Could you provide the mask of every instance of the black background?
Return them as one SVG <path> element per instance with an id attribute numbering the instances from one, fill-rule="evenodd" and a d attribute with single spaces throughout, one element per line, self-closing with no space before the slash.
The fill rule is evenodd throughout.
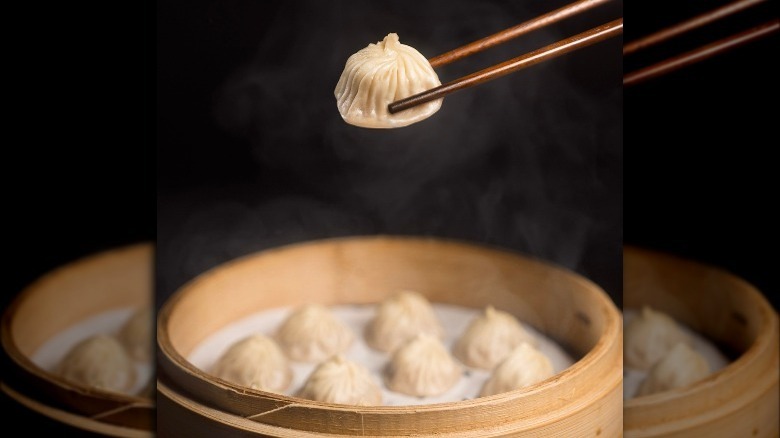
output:
<path id="1" fill-rule="evenodd" d="M 604 228 L 585 227 L 578 251 L 564 250 L 564 243 L 541 241 L 533 248 L 539 255 L 571 267 L 602 284 L 619 303 L 619 241 L 669 252 L 726 268 L 758 286 L 780 308 L 774 267 L 778 217 L 771 211 L 777 202 L 777 167 L 770 154 L 777 146 L 777 70 L 768 55 L 777 51 L 777 35 L 624 91 L 622 116 L 608 112 L 588 115 L 589 105 L 621 105 L 611 71 L 596 61 L 615 54 L 617 39 L 499 80 L 482 90 L 472 90 L 448 97 L 438 115 L 395 135 L 399 141 L 472 118 L 501 127 L 494 136 L 503 152 L 468 153 L 433 147 L 422 164 L 447 163 L 422 188 L 440 197 L 415 201 L 439 221 L 423 222 L 382 206 L 366 207 L 366 194 L 344 194 L 343 186 L 375 176 L 414 186 L 425 168 L 391 177 L 405 162 L 386 168 L 342 142 L 339 155 L 331 156 L 334 144 L 313 142 L 308 150 L 296 149 L 278 137 L 248 132 L 245 124 L 232 123 L 221 87 L 251 65 L 258 52 L 290 53 L 288 58 L 269 58 L 267 64 L 306 66 L 319 74 L 310 83 L 293 76 L 295 111 L 279 107 L 278 117 L 264 112 L 274 124 L 312 106 L 304 99 L 319 101 L 312 125 L 296 124 L 296 140 L 312 138 L 299 132 L 322 134 L 323 121 L 337 115 L 331 92 L 340 71 L 306 50 L 304 59 L 295 58 L 303 46 L 280 37 L 272 40 L 279 47 L 262 49 L 268 27 L 287 14 L 315 15 L 302 4 L 284 11 L 280 2 L 166 0 L 134 5 L 51 6 L 13 15 L 23 30 L 9 41 L 6 56 L 8 127 L 4 158 L 6 274 L 0 298 L 2 307 L 36 277 L 70 260 L 108 248 L 158 238 L 171 249 L 160 254 L 168 270 L 161 278 L 159 302 L 194 274 L 227 259 L 263 247 L 320 236 L 375 232 L 437 233 L 526 250 L 533 246 L 523 233 L 507 233 L 506 221 L 494 227 L 473 227 L 475 215 L 487 205 L 498 210 L 495 217 L 533 205 L 523 190 L 500 192 L 485 179 L 484 169 L 493 166 L 507 172 L 532 157 L 525 178 L 553 178 L 566 196 L 546 203 L 567 206 L 543 216 L 576 211 Z M 505 114 L 523 108 L 522 101 L 498 106 L 494 103 L 514 82 L 531 81 L 539 100 L 580 89 L 586 97 L 548 102 L 550 108 L 570 108 L 576 116 L 616 131 L 603 132 L 580 150 L 591 172 L 606 168 L 608 187 L 585 191 L 600 199 L 592 205 L 566 189 L 565 168 L 548 174 L 566 155 L 567 126 L 556 140 L 542 140 L 532 148 L 501 143 L 501 138 L 522 130 Z M 486 33 L 487 27 L 477 14 L 440 17 L 450 3 L 438 2 L 439 7 L 422 15 L 403 4 L 392 11 L 401 40 L 430 56 Z M 627 41 L 724 2 L 633 2 L 625 6 Z M 441 71 L 445 81 L 560 37 L 583 30 L 619 8 L 613 7 Z M 777 15 L 775 1 L 726 24 L 716 25 L 627 61 L 626 70 Z M 360 32 L 361 18 L 352 15 L 340 39 L 325 31 L 302 34 L 341 59 L 387 32 L 378 24 L 387 11 L 367 15 L 370 26 Z M 507 13 L 490 21 L 493 31 L 566 2 L 502 2 Z M 30 420 L 13 402 L 2 406 L 11 422 L 48 430 L 48 423 Z M 347 127 L 327 133 L 365 142 L 386 134 L 345 134 Z M 485 186 L 502 195 L 479 205 L 466 200 L 481 195 Z M 245 239 L 255 218 L 263 218 L 263 238 Z M 388 145 L 377 160 L 392 159 L 398 152 Z M 197 231 L 200 241 L 183 242 L 183 232 Z M 311 30 L 333 25 L 312 19 Z M 296 157 L 305 157 L 306 166 L 289 166 Z M 421 149 L 438 142 L 423 136 Z M 358 172 L 354 180 L 331 178 Z M 460 182 L 478 180 L 462 192 Z M 372 174 L 359 173 L 368 160 Z M 277 147 L 258 151 L 258 143 Z M 548 123 L 561 121 L 548 113 Z M 295 21 L 297 31 L 307 24 Z M 236 219 L 223 227 L 225 217 Z M 594 102 L 606 95 L 609 102 Z"/>
<path id="2" fill-rule="evenodd" d="M 4 58 L 6 111 L 4 125 L 7 131 L 3 145 L 3 173 L 4 280 L 0 293 L 0 310 L 5 307 L 24 287 L 51 270 L 82 257 L 119 246 L 154 240 L 156 236 L 154 114 L 154 5 L 139 3 L 130 7 L 113 3 L 98 5 L 53 4 L 32 6 L 30 10 L 7 9 L 5 13 L 14 28 Z M 23 429 L 26 433 L 37 432 L 52 436 L 89 436 L 33 414 L 1 394 L 2 412 L 10 431 Z M 7 378 L 4 361 L 2 379 Z"/>
<path id="3" fill-rule="evenodd" d="M 771 300 L 776 310 L 780 307 L 780 290 L 775 266 L 778 258 L 775 247 L 778 240 L 778 167 L 772 158 L 778 143 L 778 68 L 773 59 L 778 47 L 778 36 L 765 38 L 661 77 L 626 88 L 624 94 L 625 157 L 624 238 L 626 243 L 658 250 L 723 268 L 751 282 Z M 777 4 L 775 0 L 750 9 L 649 50 L 627 56 L 624 63 L 626 73 L 638 68 L 764 23 L 777 16 Z M 626 42 L 728 2 L 722 0 L 686 3 L 672 2 L 633 4 L 626 8 Z"/>
<path id="4" fill-rule="evenodd" d="M 567 2 L 454 1 L 408 1 L 379 3 L 301 1 L 296 3 L 216 2 L 184 7 L 185 2 L 168 1 L 159 6 L 157 66 L 158 238 L 157 301 L 162 304 L 176 288 L 214 265 L 257 250 L 297 241 L 353 234 L 425 235 L 451 238 L 512 249 L 571 268 L 598 283 L 619 303 L 621 298 L 622 182 L 622 87 L 621 38 L 616 38 L 446 98 L 440 111 L 427 120 L 402 129 L 372 130 L 346 125 L 337 112 L 333 91 L 348 56 L 393 31 L 428 58 L 541 14 Z M 442 82 L 453 79 L 620 17 L 620 1 L 437 70 Z"/>

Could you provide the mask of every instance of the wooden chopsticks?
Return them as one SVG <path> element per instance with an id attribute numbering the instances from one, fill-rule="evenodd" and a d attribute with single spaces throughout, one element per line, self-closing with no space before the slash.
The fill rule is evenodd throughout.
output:
<path id="1" fill-rule="evenodd" d="M 769 35 L 780 30 L 780 20 L 777 19 L 703 46 L 677 56 L 672 57 L 652 65 L 624 75 L 623 82 L 624 86 L 633 85 L 695 63 L 753 41 Z"/>
<path id="2" fill-rule="evenodd" d="M 388 111 L 393 114 L 445 96 L 459 90 L 481 84 L 581 48 L 586 47 L 622 33 L 623 29 L 623 19 L 621 18 L 509 60 L 412 96 L 388 104 Z M 441 66 L 466 57 L 582 12 L 605 3 L 610 0 L 580 0 L 538 17 L 430 59 L 429 61 L 433 67 Z"/>
<path id="3" fill-rule="evenodd" d="M 439 99 L 456 91 L 478 85 L 620 34 L 624 28 L 622 18 L 579 34 L 450 82 L 389 104 L 388 109 L 391 114 L 434 100 Z M 780 20 L 776 18 L 760 25 L 626 74 L 623 79 L 624 86 L 632 85 L 695 63 L 777 32 L 780 28 Z M 456 61 L 580 13 L 610 0 L 580 0 L 566 6 L 432 58 L 428 60 L 434 68 Z M 737 0 L 728 4 L 624 45 L 623 50 L 624 56 L 658 44 L 766 1 L 762 0 Z"/>
<path id="4" fill-rule="evenodd" d="M 578 14 L 599 5 L 606 3 L 611 0 L 580 0 L 548 13 L 522 23 L 461 47 L 429 59 L 429 63 L 434 68 L 447 64 L 490 48 L 549 25 Z"/>
<path id="5" fill-rule="evenodd" d="M 769 35 L 780 30 L 780 20 L 776 18 L 765 23 L 678 55 L 626 74 L 623 80 L 624 86 L 633 85 L 695 63 Z M 685 33 L 737 13 L 748 8 L 762 3 L 767 0 L 738 0 L 697 16 L 624 45 L 623 52 L 624 56 L 658 44 Z"/>
<path id="6" fill-rule="evenodd" d="M 710 23 L 733 14 L 740 11 L 763 2 L 767 0 L 739 0 L 695 17 L 652 34 L 630 43 L 625 44 L 623 48 L 623 54 L 628 55 L 641 49 L 646 48 Z"/>
<path id="7" fill-rule="evenodd" d="M 427 102 L 441 98 L 456 91 L 483 83 L 531 66 L 546 60 L 554 58 L 580 48 L 585 47 L 622 33 L 623 27 L 623 19 L 621 18 L 552 44 L 496 65 L 487 68 L 431 89 L 389 104 L 388 109 L 391 114 L 408 109 Z"/>

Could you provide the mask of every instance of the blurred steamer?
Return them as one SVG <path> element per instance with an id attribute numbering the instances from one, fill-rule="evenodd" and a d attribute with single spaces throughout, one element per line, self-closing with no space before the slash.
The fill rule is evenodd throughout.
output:
<path id="1" fill-rule="evenodd" d="M 2 353 L 9 368 L 3 376 L 1 387 L 4 394 L 27 408 L 62 425 L 63 431 L 72 430 L 122 437 L 148 437 L 154 435 L 155 405 L 151 376 L 153 367 L 150 357 L 142 363 L 133 361 L 135 367 L 146 372 L 131 375 L 137 386 L 124 393 L 91 387 L 86 384 L 67 380 L 57 373 L 58 363 L 72 346 L 90 336 L 118 336 L 123 326 L 135 312 L 152 306 L 153 244 L 145 242 L 113 249 L 82 258 L 51 271 L 24 289 L 4 313 L 2 321 Z M 85 362 L 85 367 L 102 365 Z M 103 373 L 116 370 L 104 369 Z"/>
<path id="2" fill-rule="evenodd" d="M 746 281 L 720 269 L 674 256 L 629 246 L 624 249 L 624 309 L 646 306 L 662 311 L 714 342 L 719 348 L 732 356 L 732 362 L 727 366 L 688 386 L 626 400 L 624 406 L 624 428 L 626 437 L 690 437 L 695 436 L 718 437 L 778 437 L 778 315 L 764 296 Z"/>

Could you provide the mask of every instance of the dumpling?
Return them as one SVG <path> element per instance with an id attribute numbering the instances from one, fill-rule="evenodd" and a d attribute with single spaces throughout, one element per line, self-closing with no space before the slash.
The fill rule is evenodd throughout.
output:
<path id="1" fill-rule="evenodd" d="M 523 342 L 517 347 L 502 361 L 496 367 L 481 389 L 480 397 L 492 395 L 522 388 L 539 382 L 553 375 L 554 373 L 552 364 L 546 356 L 528 343 Z"/>
<path id="2" fill-rule="evenodd" d="M 370 128 L 393 128 L 406 126 L 420 121 L 432 115 L 441 108 L 442 98 L 393 114 L 388 113 L 388 104 L 441 85 L 437 75 L 425 57 L 412 47 L 400 43 L 398 35 L 390 32 L 382 41 L 368 46 L 349 57 L 335 89 L 338 109 L 343 119 L 349 124 Z"/>
<path id="3" fill-rule="evenodd" d="M 516 347 L 524 342 L 536 345 L 536 341 L 521 325 L 513 315 L 488 306 L 483 313 L 471 322 L 454 346 L 453 353 L 460 361 L 469 366 L 489 370 L 493 368 Z"/>
<path id="4" fill-rule="evenodd" d="M 678 343 L 682 342 L 690 345 L 691 340 L 671 317 L 661 312 L 655 311 L 649 307 L 645 306 L 638 315 L 625 326 L 624 358 L 627 366 L 638 369 L 647 370 L 665 355 Z"/>
<path id="5" fill-rule="evenodd" d="M 219 358 L 212 371 L 215 376 L 230 382 L 253 389 L 274 392 L 283 392 L 289 385 L 293 375 L 288 359 L 273 339 L 261 334 L 256 334 L 247 337 L 231 345 L 225 353 Z"/>
<path id="6" fill-rule="evenodd" d="M 441 339 L 444 334 L 444 330 L 427 299 L 419 293 L 411 291 L 401 291 L 385 299 L 380 305 L 375 316 L 366 327 L 366 341 L 372 348 L 386 352 L 391 352 L 399 346 L 420 333 L 427 334 Z"/>
<path id="7" fill-rule="evenodd" d="M 295 361 L 310 362 L 320 362 L 327 359 L 336 354 L 343 352 L 350 347 L 354 339 L 352 331 L 343 323 L 334 317 L 328 309 L 321 305 L 311 304 L 297 309 L 285 320 L 276 333 L 276 337 L 285 353 Z"/>
<path id="8" fill-rule="evenodd" d="M 153 321 L 152 310 L 149 306 L 137 309 L 120 330 L 118 338 L 132 358 L 138 361 L 149 362 L 152 356 Z"/>
<path id="9" fill-rule="evenodd" d="M 388 388 L 393 391 L 409 395 L 421 397 L 439 395 L 445 392 L 458 382 L 462 374 L 462 368 L 449 353 L 442 343 L 437 338 L 424 334 L 420 334 L 395 351 L 387 368 L 385 377 Z"/>
<path id="10" fill-rule="evenodd" d="M 367 369 L 346 359 L 339 354 L 320 364 L 309 376 L 298 396 L 312 400 L 330 403 L 366 406 L 380 405 L 382 400 L 381 389 Z"/>
<path id="11" fill-rule="evenodd" d="M 686 344 L 678 343 L 659 361 L 653 366 L 639 388 L 636 396 L 643 396 L 676 388 L 686 386 L 707 376 L 711 371 L 705 358 Z"/>
<path id="12" fill-rule="evenodd" d="M 57 373 L 67 381 L 91 387 L 114 392 L 127 393 L 132 389 L 136 379 L 136 372 L 132 361 L 120 342 L 114 337 L 100 334 L 90 337 L 76 344 L 65 356 L 58 366 Z"/>

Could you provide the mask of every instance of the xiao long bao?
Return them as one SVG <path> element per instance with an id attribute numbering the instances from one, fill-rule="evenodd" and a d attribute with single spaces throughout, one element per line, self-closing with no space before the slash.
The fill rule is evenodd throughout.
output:
<path id="1" fill-rule="evenodd" d="M 429 301 L 420 293 L 412 291 L 401 291 L 387 298 L 380 303 L 375 316 L 366 327 L 366 340 L 369 346 L 377 350 L 385 352 L 391 352 L 409 340 L 422 333 L 441 339 L 444 335 L 444 330 Z"/>
<path id="2" fill-rule="evenodd" d="M 578 436 L 595 435 L 600 427 L 602 436 L 619 436 L 622 424 L 621 315 L 609 296 L 594 283 L 569 270 L 514 252 L 429 236 L 378 236 L 331 238 L 265 250 L 233 260 L 211 270 L 182 288 L 160 311 L 159 341 L 164 379 L 158 387 L 159 406 L 187 422 L 168 421 L 168 431 L 187 426 L 191 431 L 216 430 L 228 434 L 362 436 Z M 220 354 L 231 343 L 251 333 L 275 334 L 295 308 L 314 302 L 322 304 L 356 336 L 349 350 L 335 355 L 366 369 L 382 393 L 379 405 L 363 406 L 321 395 L 327 386 L 340 392 L 348 382 L 367 382 L 337 360 L 313 373 L 321 363 L 291 363 L 295 375 L 288 389 L 280 393 L 225 388 L 226 383 L 209 372 Z M 560 373 L 528 388 L 488 397 L 479 397 L 480 390 L 492 372 L 467 367 L 453 356 L 452 346 L 471 321 L 481 315 L 487 306 L 512 314 L 538 343 L 539 349 Z M 401 343 L 390 351 L 377 350 L 368 343 L 369 325 L 388 335 L 404 330 Z M 421 319 L 439 333 L 408 338 L 407 326 L 416 321 L 413 336 L 418 334 Z M 227 289 L 239 305 L 221 306 Z M 564 327 L 553 324 L 561 316 L 568 318 Z M 282 284 L 285 294 L 273 294 Z M 301 276 L 302 269 L 314 276 Z"/>
<path id="3" fill-rule="evenodd" d="M 368 406 L 381 405 L 382 399 L 381 388 L 373 379 L 368 370 L 362 366 L 346 359 L 342 355 L 337 355 L 320 364 L 311 374 L 298 394 L 302 398 L 329 403 Z"/>
<path id="4" fill-rule="evenodd" d="M 310 304 L 296 309 L 284 322 L 276 333 L 276 337 L 285 353 L 292 359 L 296 361 L 317 363 L 327 359 L 336 354 L 341 353 L 348 349 L 354 340 L 354 336 L 349 327 L 335 317 L 327 307 L 315 304 Z"/>
<path id="5" fill-rule="evenodd" d="M 439 110 L 443 99 L 438 99 L 391 115 L 388 110 L 388 104 L 441 85 L 439 78 L 426 58 L 414 48 L 400 43 L 398 35 L 390 32 L 382 41 L 368 46 L 349 57 L 334 92 L 337 102 L 338 109 L 345 122 L 356 126 L 368 128 L 394 128 L 406 126 L 420 121 L 429 117 Z"/>
<path id="6" fill-rule="evenodd" d="M 666 355 L 653 366 L 639 388 L 637 395 L 643 396 L 676 388 L 686 386 L 702 379 L 709 375 L 710 369 L 705 358 L 686 344 L 678 343 L 672 348 L 670 352 Z"/>
<path id="7" fill-rule="evenodd" d="M 461 377 L 463 370 L 437 338 L 424 334 L 420 334 L 394 352 L 386 372 L 386 383 L 390 390 L 405 394 L 420 397 L 440 395 L 450 389 Z"/>
<path id="8" fill-rule="evenodd" d="M 282 392 L 289 386 L 293 376 L 293 372 L 285 355 L 273 339 L 261 334 L 257 334 L 245 338 L 230 346 L 226 352 L 221 356 L 212 371 L 214 375 L 232 383 L 253 389 L 274 392 Z"/>
<path id="9" fill-rule="evenodd" d="M 75 383 L 113 392 L 126 393 L 133 387 L 136 377 L 136 372 L 131 359 L 120 342 L 115 337 L 104 335 L 96 335 L 83 340 L 75 345 L 66 355 L 61 362 L 57 370 L 58 374 L 66 380 Z"/>
<path id="10" fill-rule="evenodd" d="M 487 306 L 484 312 L 472 321 L 456 343 L 454 347 L 453 354 L 462 362 L 468 366 L 488 370 L 492 369 L 518 346 L 525 341 L 535 346 L 537 341 L 528 334 L 515 317 L 506 312 L 495 309 L 491 306 Z"/>
<path id="11" fill-rule="evenodd" d="M 523 342 L 498 364 L 480 391 L 480 397 L 506 392 L 526 387 L 546 379 L 554 374 L 553 365 L 548 358 L 529 343 Z"/>
<path id="12" fill-rule="evenodd" d="M 656 311 L 646 305 L 641 311 L 625 328 L 625 348 L 624 355 L 626 365 L 632 368 L 643 370 L 647 370 L 670 351 L 676 344 L 681 342 L 690 345 L 692 341 L 682 330 L 674 319 L 662 312 Z"/>

